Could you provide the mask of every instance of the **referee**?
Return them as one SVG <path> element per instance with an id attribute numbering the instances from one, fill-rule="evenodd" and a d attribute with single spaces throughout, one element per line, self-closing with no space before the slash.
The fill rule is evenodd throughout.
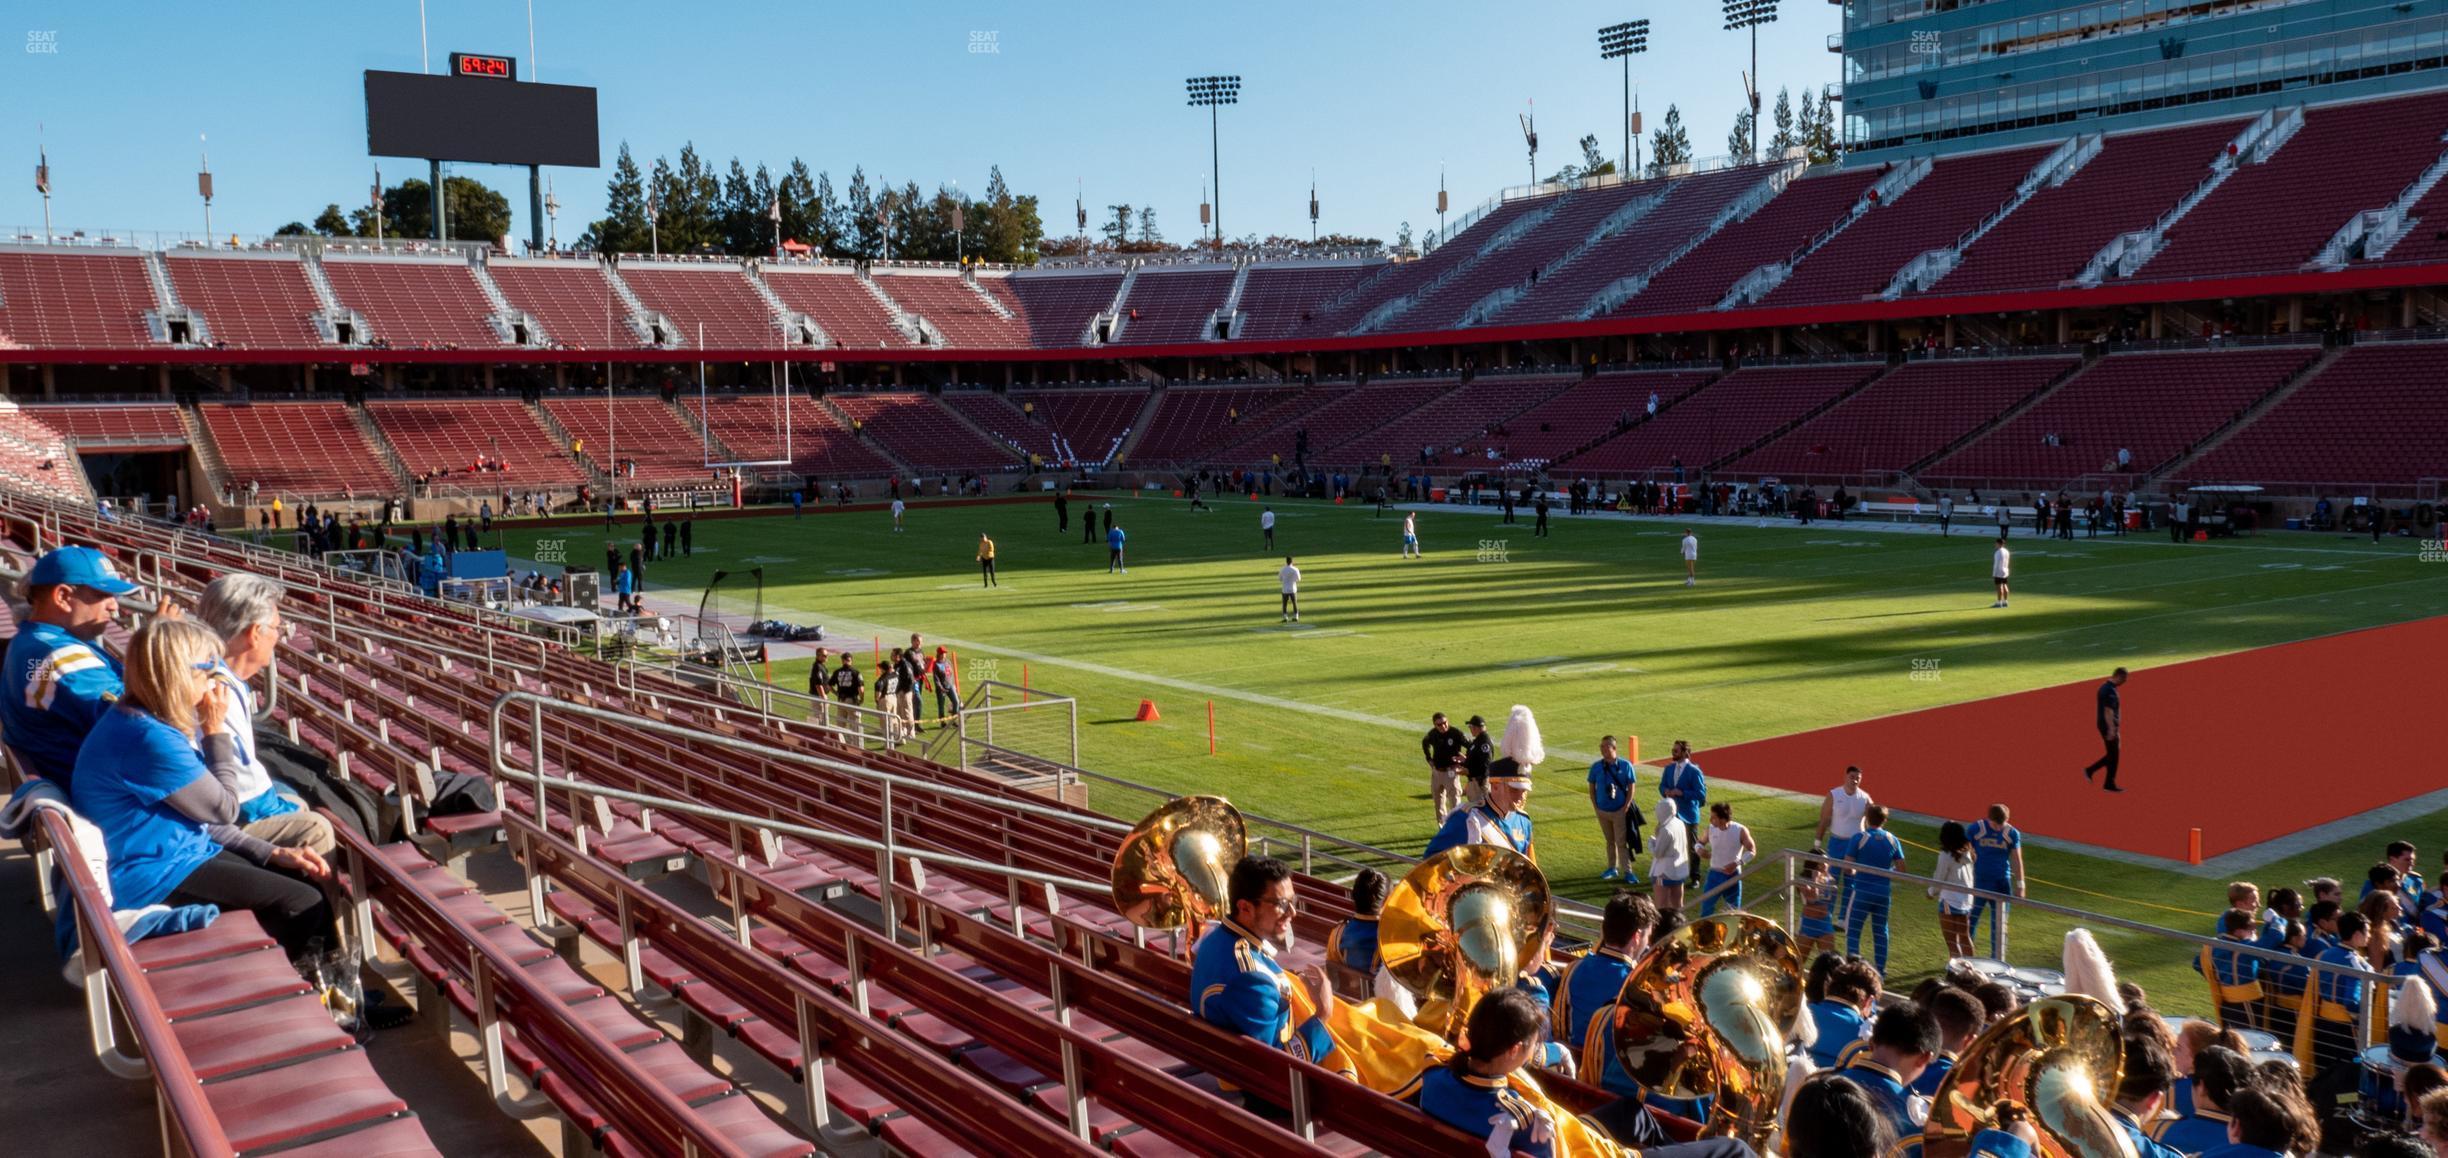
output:
<path id="1" fill-rule="evenodd" d="M 2104 755 L 2083 770 L 2086 779 L 2092 779 L 2097 772 L 2105 770 L 2104 791 L 2122 792 L 2116 782 L 2120 759 L 2121 729 L 2121 699 L 2119 690 L 2128 678 L 2127 668 L 2118 667 L 2096 692 L 2096 724 L 2104 745 Z"/>

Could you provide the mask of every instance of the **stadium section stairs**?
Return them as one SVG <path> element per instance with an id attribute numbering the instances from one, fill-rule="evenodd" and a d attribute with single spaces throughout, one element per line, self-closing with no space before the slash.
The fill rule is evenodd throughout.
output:
<path id="1" fill-rule="evenodd" d="M 897 477 L 907 478 L 916 477 L 918 472 L 878 440 L 865 434 L 860 423 L 831 399 L 821 396 L 816 399 L 832 416 L 843 431 L 847 432 L 864 447 L 891 465 Z M 989 437 L 998 445 L 1003 444 Z"/>
<path id="2" fill-rule="evenodd" d="M 1795 267 L 1875 209 L 1892 206 L 1934 169 L 1930 157 L 1911 157 L 1866 189 L 1846 215 L 1790 253 L 1784 260 L 1763 265 L 1734 282 L 1715 308 L 1727 310 L 1758 302 L 1793 275 Z"/>
<path id="3" fill-rule="evenodd" d="M 890 314 L 894 328 L 907 340 L 916 345 L 944 346 L 945 341 L 940 331 L 930 322 L 905 308 L 861 269 L 854 273 L 855 280 Z"/>
<path id="4" fill-rule="evenodd" d="M 186 432 L 189 444 L 206 473 L 208 485 L 202 489 L 208 502 L 216 502 L 224 486 L 231 481 L 231 473 L 208 427 L 195 407 L 190 405 L 178 405 L 176 409 L 181 423 Z"/>
<path id="5" fill-rule="evenodd" d="M 626 322 L 638 341 L 671 349 L 681 344 L 678 326 L 664 315 L 647 309 L 619 273 L 614 263 L 604 262 L 599 265 L 600 273 L 627 310 Z"/>
<path id="6" fill-rule="evenodd" d="M 1706 228 L 1698 231 L 1660 256 L 1640 273 L 1618 279 L 1600 288 L 1574 316 L 1573 320 L 1589 320 L 1611 312 L 1639 294 L 1657 277 L 1676 262 L 1730 226 L 1744 221 L 1767 205 L 1809 166 L 1798 160 L 1776 166 L 1756 186 L 1722 208 Z"/>
<path id="7" fill-rule="evenodd" d="M 597 489 L 607 488 L 613 480 L 607 471 L 597 466 L 593 457 L 574 448 L 574 438 L 565 426 L 537 401 L 526 401 L 522 403 L 532 417 L 550 434 L 562 451 L 568 454 L 587 476 L 591 486 Z"/>
<path id="8" fill-rule="evenodd" d="M 1969 248 L 2041 190 L 2065 184 L 2104 149 L 2104 134 L 2097 133 L 2067 139 L 2038 162 L 2005 202 L 1957 238 L 1951 245 L 1921 253 L 1897 272 L 1879 296 L 1884 300 L 1894 300 L 1908 292 L 1926 292 L 1953 271 Z"/>
<path id="9" fill-rule="evenodd" d="M 1090 319 L 1087 332 L 1082 338 L 1082 345 L 1097 345 L 1096 335 L 1101 329 L 1107 336 L 1107 344 L 1118 343 L 1124 339 L 1127 300 L 1140 272 L 1140 265 L 1134 262 L 1126 270 L 1112 301 L 1104 312 Z"/>
<path id="10" fill-rule="evenodd" d="M 336 344 L 363 345 L 374 336 L 366 319 L 357 311 L 341 304 L 318 258 L 312 252 L 300 251 L 299 263 L 318 304 L 315 323 L 324 340 Z M 341 325 L 348 326 L 348 341 L 342 342 L 340 332 Z"/>
<path id="11" fill-rule="evenodd" d="M 1143 436 L 1150 427 L 1170 387 L 1165 383 L 1158 383 L 1147 395 L 1120 444 L 1116 447 L 1110 461 L 1117 465 L 1129 462 Z"/>
<path id="12" fill-rule="evenodd" d="M 471 261 L 467 264 L 470 276 L 493 310 L 487 320 L 505 342 L 514 342 L 523 328 L 528 346 L 541 347 L 549 345 L 549 336 L 543 333 L 535 318 L 510 304 L 483 261 Z"/>
<path id="13" fill-rule="evenodd" d="M 2110 277 L 2132 277 L 2140 271 L 2165 243 L 2166 233 L 2245 165 L 2266 163 L 2305 123 L 2305 110 L 2300 106 L 2269 110 L 2244 128 L 2227 149 L 2211 162 L 2210 171 L 2197 186 L 2161 215 L 2150 227 L 2112 238 L 2073 280 L 2084 288 L 2096 287 Z"/>
<path id="14" fill-rule="evenodd" d="M 2358 244 L 2364 260 L 2379 260 L 2405 236 L 2416 222 L 2410 212 L 2448 172 L 2448 152 L 2443 152 L 2384 207 L 2356 213 L 2305 268 L 2332 271 L 2343 268 L 2356 254 Z"/>
<path id="15" fill-rule="evenodd" d="M 1349 329 L 1348 333 L 1355 335 L 1377 332 L 1457 278 L 1465 274 L 1492 254 L 1508 247 L 1545 225 L 1578 195 L 1576 190 L 1568 190 L 1549 199 L 1546 204 L 1528 212 L 1506 225 L 1477 250 L 1409 293 L 1381 304 Z"/>
<path id="16" fill-rule="evenodd" d="M 748 261 L 741 266 L 743 275 L 774 317 L 784 345 L 804 345 L 821 348 L 835 344 L 810 315 L 790 309 L 762 278 L 757 261 Z"/>
<path id="17" fill-rule="evenodd" d="M 412 494 L 412 476 L 393 443 L 365 407 L 359 404 L 344 404 L 345 410 L 391 478 L 398 494 Z"/>
<path id="18" fill-rule="evenodd" d="M 2157 482 L 2177 477 L 2184 468 L 2205 456 L 2283 402 L 2299 388 L 2323 374 L 2352 346 L 2335 346 L 2326 350 L 2318 357 L 2308 361 L 2269 392 L 2237 414 L 2233 420 L 2207 435 L 2187 450 L 2149 469 L 2143 476 L 2146 481 Z"/>
<path id="19" fill-rule="evenodd" d="M 1247 285 L 1251 263 L 1242 261 L 1236 270 L 1234 279 L 1223 303 L 1210 319 L 1204 333 L 1212 340 L 1231 340 L 1239 337 L 1244 321 L 1238 307 Z M 1222 338 L 1217 337 L 1220 328 L 1223 334 Z"/>

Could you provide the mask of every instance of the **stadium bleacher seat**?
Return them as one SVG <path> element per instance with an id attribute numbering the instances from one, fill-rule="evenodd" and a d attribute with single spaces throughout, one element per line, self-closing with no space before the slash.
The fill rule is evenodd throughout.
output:
<path id="1" fill-rule="evenodd" d="M 1958 237 L 2005 203 L 2032 169 L 2054 146 L 2000 149 L 1940 159 L 1928 174 L 1895 199 L 1868 212 L 1794 268 L 1792 275 L 1758 302 L 1762 307 L 1848 302 L 1876 296 L 1904 266 L 1925 251 L 1954 244 Z"/>
<path id="2" fill-rule="evenodd" d="M 607 399 L 547 399 L 543 404 L 547 412 L 581 445 L 580 453 L 602 471 L 611 474 L 616 463 L 634 463 L 634 481 L 673 484 L 711 482 L 704 439 L 688 427 L 670 405 L 657 398 L 632 396 Z"/>
<path id="3" fill-rule="evenodd" d="M 1294 387 L 1219 387 L 1175 386 L 1164 391 L 1146 429 L 1137 440 L 1134 459 L 1145 464 L 1186 463 L 1196 460 L 1220 439 L 1244 436 L 1261 422 L 1270 408 L 1304 392 Z"/>
<path id="4" fill-rule="evenodd" d="M 1692 393 L 1658 415 L 1557 464 L 1557 472 L 1584 475 L 1626 473 L 1643 474 L 1670 471 L 1678 460 L 1687 478 L 1809 413 L 1885 370 L 1883 363 L 1855 361 L 1813 365 L 1744 367 Z"/>
<path id="5" fill-rule="evenodd" d="M 153 344 L 144 315 L 159 309 L 141 257 L 131 252 L 64 247 L 52 252 L 0 247 L 0 343 L 31 349 L 101 348 L 141 348 Z"/>
<path id="6" fill-rule="evenodd" d="M 662 263 L 635 259 L 623 262 L 617 274 L 647 308 L 666 316 L 679 330 L 666 338 L 690 349 L 774 349 L 784 344 L 781 327 L 766 301 L 748 280 L 749 273 L 732 263 Z"/>
<path id="7" fill-rule="evenodd" d="M 1026 324 L 1032 344 L 1042 349 L 1087 345 L 1089 321 L 1110 307 L 1125 275 L 1112 270 L 1092 269 L 1081 271 L 1055 271 L 1039 276 L 996 279 L 1010 295 L 1008 304 Z"/>
<path id="8" fill-rule="evenodd" d="M 924 473 L 1003 470 L 1020 461 L 1013 451 L 984 437 L 952 415 L 934 399 L 922 394 L 895 393 L 891 394 L 833 394 L 827 399 L 860 425 L 857 434 L 879 446 L 899 462 Z"/>
<path id="9" fill-rule="evenodd" d="M 974 391 L 948 392 L 941 396 L 946 405 L 957 406 L 975 425 L 1018 447 L 1025 454 L 1035 454 L 1052 463 L 1079 461 L 1092 464 L 1106 462 L 1148 399 L 1146 390 L 1135 388 L 1014 392 L 1008 398 Z"/>
<path id="10" fill-rule="evenodd" d="M 931 322 L 951 346 L 991 349 L 1026 348 L 1029 344 L 1028 328 L 1016 315 L 1006 316 L 988 304 L 988 291 L 982 287 L 989 282 L 1001 283 L 1004 278 L 979 275 L 978 283 L 967 282 L 962 275 L 952 272 L 878 271 L 873 274 L 874 282 L 905 309 Z"/>
<path id="11" fill-rule="evenodd" d="M 1295 333 L 1303 337 L 1349 331 L 1381 306 L 1417 291 L 1475 259 L 1512 225 L 1533 212 L 1543 212 L 1553 205 L 1555 194 L 1502 201 L 1488 210 L 1482 217 L 1416 260 L 1381 268 L 1358 280 L 1353 289 L 1303 311 L 1307 320 Z"/>
<path id="12" fill-rule="evenodd" d="M 570 490 L 586 482 L 586 476 L 520 401 L 464 399 L 447 401 L 371 400 L 366 408 L 412 476 L 438 470 L 466 473 L 480 457 L 499 461 L 502 470 L 446 480 L 478 490 L 538 487 Z"/>
<path id="13" fill-rule="evenodd" d="M 1649 399 L 1654 395 L 1664 409 L 1717 376 L 1714 371 L 1681 370 L 1599 374 L 1508 420 L 1509 432 L 1499 442 L 1506 463 L 1521 467 L 1536 467 L 1568 456 L 1632 422 L 1645 416 Z"/>
<path id="14" fill-rule="evenodd" d="M 2414 484 L 2448 478 L 2448 343 L 2368 343 L 2346 350 L 2276 404 L 2178 472 L 2194 483 L 2290 484 L 2293 491 L 2367 493 L 2377 485 L 2383 498 L 2407 495 Z"/>
<path id="15" fill-rule="evenodd" d="M 445 348 L 486 349 L 510 345 L 486 319 L 495 312 L 476 282 L 465 260 L 453 257 L 415 258 L 384 258 L 325 255 L 321 265 L 338 301 L 365 316 L 372 335 L 394 348 Z"/>
<path id="16" fill-rule="evenodd" d="M 1772 442 L 1726 465 L 1726 473 L 1773 475 L 1786 479 L 1839 476 L 1844 479 L 1881 482 L 1992 420 L 2024 398 L 2077 367 L 2076 358 L 1942 359 L 1908 363 Z"/>
<path id="17" fill-rule="evenodd" d="M 243 488 L 254 482 L 264 495 L 335 497 L 350 493 L 360 498 L 391 495 L 398 485 L 342 403 L 310 403 L 205 404 L 197 407 L 228 476 L 226 483 Z"/>
<path id="18" fill-rule="evenodd" d="M 1233 267 L 1184 269 L 1144 268 L 1139 272 L 1123 305 L 1123 314 L 1116 341 L 1127 344 L 1183 343 L 1206 340 L 1215 336 L 1209 319 L 1223 306 L 1236 275 Z"/>
<path id="19" fill-rule="evenodd" d="M 321 310 L 300 258 L 290 255 L 191 253 L 172 251 L 163 260 L 180 303 L 203 317 L 208 336 L 216 343 L 239 348 L 314 348 L 327 344 L 313 320 Z"/>
<path id="20" fill-rule="evenodd" d="M 41 414 L 0 399 L 0 472 L 28 489 L 63 500 L 79 501 L 83 500 L 82 468 L 64 432 Z"/>
<path id="21" fill-rule="evenodd" d="M 892 311 L 859 281 L 857 274 L 845 268 L 768 265 L 762 274 L 765 283 L 788 308 L 808 315 L 837 347 L 855 349 L 905 348 L 911 344 L 893 324 Z"/>
<path id="22" fill-rule="evenodd" d="M 2318 346 L 2290 345 L 2232 350 L 2200 350 L 2114 354 L 2097 360 L 2026 410 L 1919 473 L 1923 481 L 1984 486 L 2055 486 L 2094 472 L 2122 476 L 2153 469 L 2229 421 L 2320 354 Z M 2120 448 L 2131 452 L 2132 472 L 2116 471 L 2113 465 Z"/>
<path id="23" fill-rule="evenodd" d="M 1534 289 L 1533 274 L 1543 275 L 1547 267 L 1584 242 L 1593 231 L 1615 213 L 1638 199 L 1664 192 L 1664 183 L 1626 182 L 1579 190 L 1563 195 L 1550 216 L 1511 243 L 1474 261 L 1451 279 L 1427 291 L 1392 324 L 1395 329 L 1412 331 L 1455 327 L 1488 294 L 1501 288 Z"/>
<path id="24" fill-rule="evenodd" d="M 595 260 L 530 260 L 494 258 L 486 268 L 508 302 L 532 316 L 551 345 L 565 349 L 633 349 L 641 344 L 630 324 L 630 312 Z"/>
<path id="25" fill-rule="evenodd" d="M 891 476 L 894 467 L 866 444 L 852 437 L 828 408 L 812 398 L 792 398 L 787 408 L 770 394 L 722 394 L 703 399 L 683 398 L 681 404 L 700 414 L 717 439 L 734 454 L 751 461 L 788 459 L 792 471 L 827 479 L 872 478 Z M 783 433 L 787 424 L 789 435 L 787 449 Z"/>
<path id="26" fill-rule="evenodd" d="M 1261 263 L 1251 266 L 1237 308 L 1243 319 L 1238 337 L 1246 341 L 1286 337 L 1310 322 L 1313 311 L 1376 272 L 1376 266 L 1354 262 L 1337 264 Z"/>
<path id="27" fill-rule="evenodd" d="M 1313 466 L 1329 464 L 1348 467 L 1364 464 L 1362 459 L 1348 456 L 1342 448 L 1356 439 L 1457 389 L 1457 379 L 1436 379 L 1382 382 L 1332 391 L 1331 399 L 1259 434 L 1216 451 L 1214 459 L 1227 466 L 1252 466 L 1270 462 L 1278 454 L 1286 464 L 1294 461 L 1300 431 L 1308 432 L 1308 463 Z M 1376 455 L 1368 455 L 1365 464 L 1375 465 Z"/>
<path id="28" fill-rule="evenodd" d="M 104 445 L 131 451 L 185 447 L 189 436 L 175 405 L 165 404 L 37 404 L 26 407 L 28 413 L 80 444 Z"/>
<path id="29" fill-rule="evenodd" d="M 1642 273 L 1708 227 L 1719 212 L 1767 179 L 1769 168 L 1739 166 L 1664 182 L 1664 200 L 1625 228 L 1602 241 L 1562 269 L 1545 273 L 1529 293 L 1489 320 L 1489 325 L 1576 320 L 1598 292 L 1617 279 Z"/>
<path id="30" fill-rule="evenodd" d="M 1506 375 L 1480 375 L 1466 389 L 1455 391 L 1333 449 L 1338 459 L 1368 466 L 1384 462 L 1398 469 L 1419 464 L 1423 448 L 1445 459 L 1448 470 L 1477 465 L 1481 448 L 1506 446 L 1510 436 L 1490 433 L 1489 428 L 1499 423 L 1518 430 L 1510 419 L 1558 394 L 1572 384 L 1573 377 L 1562 375 Z M 1452 457 L 1458 447 L 1462 457 Z"/>
<path id="31" fill-rule="evenodd" d="M 1785 260 L 1793 251 L 1842 217 L 1883 174 L 1874 168 L 1808 176 L 1794 180 L 1764 207 L 1744 220 L 1729 225 L 1667 267 L 1641 293 L 1619 306 L 1615 314 L 1661 315 L 1713 310 L 1734 283 L 1763 264 Z"/>

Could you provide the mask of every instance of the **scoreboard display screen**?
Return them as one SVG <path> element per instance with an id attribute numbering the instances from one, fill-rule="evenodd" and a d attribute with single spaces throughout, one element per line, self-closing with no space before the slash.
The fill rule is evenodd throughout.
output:
<path id="1" fill-rule="evenodd" d="M 596 88 L 515 81 L 515 64 L 508 58 L 454 53 L 449 74 L 435 75 L 370 70 L 364 73 L 369 152 L 372 156 L 465 162 L 595 168 L 601 164 Z"/>

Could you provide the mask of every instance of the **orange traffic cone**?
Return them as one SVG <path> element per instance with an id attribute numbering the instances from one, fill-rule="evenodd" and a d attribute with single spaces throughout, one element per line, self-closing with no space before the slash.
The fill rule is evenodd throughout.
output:
<path id="1" fill-rule="evenodd" d="M 1142 722 L 1150 722 L 1159 721 L 1161 717 L 1156 707 L 1151 700 L 1142 699 L 1134 720 Z"/>

